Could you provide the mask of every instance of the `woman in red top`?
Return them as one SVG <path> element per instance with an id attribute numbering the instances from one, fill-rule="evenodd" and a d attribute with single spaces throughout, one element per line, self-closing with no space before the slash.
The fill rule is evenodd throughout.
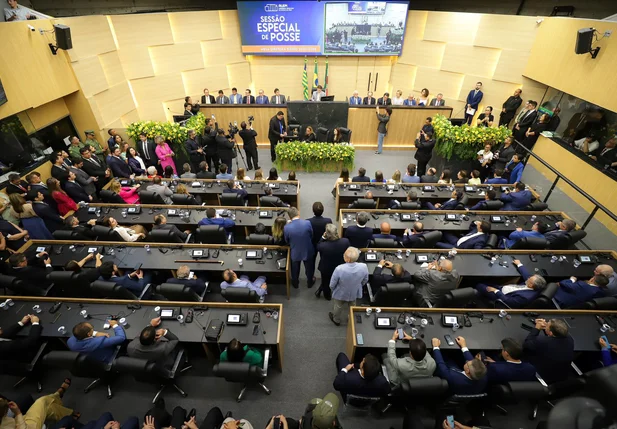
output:
<path id="1" fill-rule="evenodd" d="M 56 202 L 58 207 L 58 211 L 61 216 L 65 215 L 71 211 L 76 211 L 78 208 L 77 204 L 61 189 L 60 183 L 57 179 L 53 178 L 49 178 L 46 183 L 48 188 L 51 193 L 52 197 Z"/>

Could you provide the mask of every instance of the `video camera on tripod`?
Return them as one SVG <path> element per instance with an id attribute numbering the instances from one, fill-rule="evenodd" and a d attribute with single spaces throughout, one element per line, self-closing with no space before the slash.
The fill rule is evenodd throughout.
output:
<path id="1" fill-rule="evenodd" d="M 237 122 L 234 121 L 233 125 L 230 121 L 228 130 L 229 138 L 233 139 L 235 136 L 239 131 L 239 130 L 237 126 Z"/>

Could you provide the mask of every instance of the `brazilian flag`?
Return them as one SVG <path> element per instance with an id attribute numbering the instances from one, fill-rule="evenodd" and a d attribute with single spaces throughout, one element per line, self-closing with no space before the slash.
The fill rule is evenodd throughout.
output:
<path id="1" fill-rule="evenodd" d="M 315 57 L 314 62 L 314 67 L 313 84 L 313 88 L 317 88 L 318 84 L 318 70 L 317 57 Z"/>

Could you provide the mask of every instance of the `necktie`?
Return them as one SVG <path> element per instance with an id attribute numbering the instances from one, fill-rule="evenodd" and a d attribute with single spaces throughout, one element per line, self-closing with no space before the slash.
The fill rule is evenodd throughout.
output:
<path id="1" fill-rule="evenodd" d="M 250 104 L 250 96 L 247 96 L 247 104 Z"/>
<path id="2" fill-rule="evenodd" d="M 150 158 L 148 150 L 148 146 L 147 141 L 143 141 L 145 142 L 142 142 L 144 155 L 147 160 L 150 160 Z"/>
<path id="3" fill-rule="evenodd" d="M 100 166 L 100 165 L 97 160 L 96 160 L 93 158 L 89 158 L 89 160 L 93 163 L 98 166 Z"/>
<path id="4" fill-rule="evenodd" d="M 26 190 L 20 183 L 18 186 L 22 191 L 27 192 L 27 188 Z"/>

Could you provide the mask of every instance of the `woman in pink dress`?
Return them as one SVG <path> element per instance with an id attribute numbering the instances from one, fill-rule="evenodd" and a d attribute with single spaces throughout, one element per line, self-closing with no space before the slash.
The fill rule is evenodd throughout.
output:
<path id="1" fill-rule="evenodd" d="M 173 158 L 175 155 L 163 138 L 159 136 L 155 137 L 155 142 L 157 145 L 155 151 L 160 161 L 162 169 L 165 170 L 165 167 L 171 166 L 175 174 L 177 175 L 175 164 Z"/>

